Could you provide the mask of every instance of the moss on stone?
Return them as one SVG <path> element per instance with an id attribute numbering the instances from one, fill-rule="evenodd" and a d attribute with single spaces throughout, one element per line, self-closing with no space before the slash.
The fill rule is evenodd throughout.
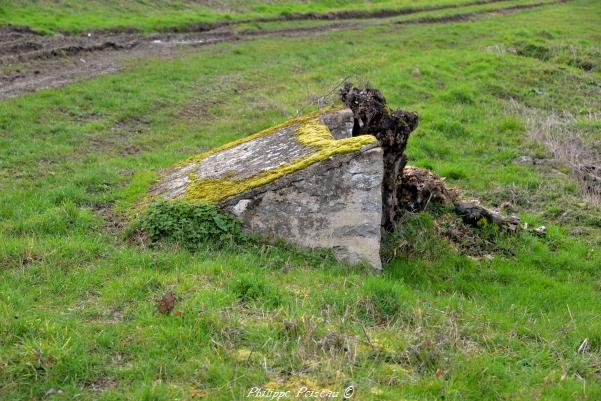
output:
<path id="1" fill-rule="evenodd" d="M 175 164 L 173 168 L 182 167 L 189 164 L 189 163 L 198 162 L 213 154 L 229 149 L 250 141 L 273 134 L 281 129 L 296 125 L 302 125 L 317 118 L 318 119 L 321 114 L 338 110 L 344 108 L 344 105 L 327 108 L 323 110 L 310 113 L 291 119 L 272 127 L 260 131 L 256 133 L 225 144 L 214 148 L 200 154 L 191 157 Z"/>
<path id="2" fill-rule="evenodd" d="M 296 139 L 300 144 L 317 149 L 314 153 L 297 159 L 289 163 L 244 179 L 237 180 L 231 177 L 200 179 L 193 174 L 189 175 L 190 184 L 184 197 L 189 202 L 216 202 L 243 192 L 272 182 L 287 175 L 308 167 L 313 164 L 327 159 L 336 155 L 359 151 L 363 146 L 377 143 L 377 139 L 370 135 L 365 135 L 337 140 L 333 138 L 328 128 L 320 122 L 320 115 L 323 111 L 308 114 L 288 121 L 279 125 L 227 144 L 188 159 L 182 162 L 178 163 L 176 167 L 181 167 L 190 163 L 198 163 L 210 155 L 239 145 L 257 138 L 269 135 L 281 129 L 296 125 Z"/>

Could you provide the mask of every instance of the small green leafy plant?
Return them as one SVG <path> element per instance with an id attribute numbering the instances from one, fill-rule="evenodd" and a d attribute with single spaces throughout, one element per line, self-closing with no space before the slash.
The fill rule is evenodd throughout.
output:
<path id="1" fill-rule="evenodd" d="M 220 211 L 213 205 L 198 203 L 194 204 L 182 201 L 157 201 L 148 206 L 131 227 L 131 233 L 145 233 L 153 243 L 161 241 L 174 242 L 187 249 L 193 250 L 202 246 L 221 247 L 235 243 L 243 242 L 246 238 L 242 231 L 240 222 L 234 217 Z"/>

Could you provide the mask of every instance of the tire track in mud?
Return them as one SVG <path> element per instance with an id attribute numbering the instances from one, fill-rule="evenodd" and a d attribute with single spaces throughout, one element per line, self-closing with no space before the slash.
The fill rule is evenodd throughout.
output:
<path id="1" fill-rule="evenodd" d="M 25 28 L 0 27 L 0 100 L 15 97 L 21 94 L 42 89 L 62 86 L 73 82 L 92 78 L 98 75 L 121 71 L 128 60 L 147 57 L 177 57 L 183 50 L 194 51 L 198 47 L 223 42 L 231 42 L 262 37 L 299 37 L 340 30 L 354 30 L 391 23 L 383 22 L 366 21 L 356 21 L 336 22 L 318 26 L 286 28 L 269 30 L 256 30 L 238 31 L 223 27 L 208 31 L 180 33 L 157 34 L 145 36 L 137 33 L 91 33 L 87 35 L 43 36 Z M 522 10 L 563 3 L 569 0 L 552 1 L 517 5 L 503 8 L 474 11 L 438 17 L 427 17 L 394 22 L 393 26 L 419 24 L 437 24 L 459 22 L 481 19 L 489 16 L 512 13 Z M 499 2 L 504 0 L 485 0 L 474 3 L 483 4 Z M 437 7 L 454 8 L 459 8 L 457 4 Z M 425 7 L 420 9 L 412 9 L 412 13 L 422 12 Z M 339 17 L 348 13 L 336 13 Z M 353 13 L 353 18 L 361 19 Z"/>
<path id="2" fill-rule="evenodd" d="M 324 21 L 341 20 L 364 19 L 381 19 L 427 12 L 437 11 L 483 5 L 511 1 L 509 0 L 476 0 L 469 2 L 427 6 L 415 7 L 409 7 L 398 9 L 383 9 L 371 11 L 364 10 L 348 11 L 337 11 L 322 13 L 311 12 L 301 13 L 296 13 L 267 17 L 263 17 L 239 20 L 210 23 L 191 24 L 181 27 L 174 26 L 166 30 L 177 33 L 188 32 L 205 32 L 220 28 L 252 23 L 284 22 L 287 21 Z M 132 29 L 116 29 L 104 30 L 110 32 L 119 33 L 124 32 L 131 33 L 136 31 Z"/>
<path id="3" fill-rule="evenodd" d="M 396 22 L 397 25 L 431 24 L 437 24 L 459 22 L 471 21 L 485 18 L 490 16 L 510 14 L 518 11 L 542 7 L 544 6 L 560 4 L 568 2 L 570 0 L 559 0 L 552 2 L 541 2 L 517 5 L 489 10 L 482 10 L 455 14 L 446 16 L 436 17 L 427 17 L 410 20 Z"/>
<path id="4" fill-rule="evenodd" d="M 417 7 L 412 7 L 400 9 L 385 9 L 373 11 L 344 11 L 325 13 L 304 13 L 292 14 L 280 16 L 254 19 L 246 22 L 268 22 L 287 21 L 310 20 L 333 20 L 356 19 L 376 19 L 396 17 L 426 12 L 438 11 L 490 4 L 509 1 L 507 0 L 478 0 L 470 2 L 438 5 Z"/>

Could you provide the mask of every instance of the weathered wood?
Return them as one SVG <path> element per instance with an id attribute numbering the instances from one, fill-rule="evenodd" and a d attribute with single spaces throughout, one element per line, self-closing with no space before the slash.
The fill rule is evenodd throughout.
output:
<path id="1" fill-rule="evenodd" d="M 457 191 L 446 187 L 444 183 L 444 179 L 440 177 L 428 170 L 411 166 L 407 166 L 403 169 L 397 193 L 398 207 L 411 212 L 418 212 L 425 211 L 429 205 L 441 204 L 446 205 L 452 204 L 458 197 Z"/>
<path id="2" fill-rule="evenodd" d="M 520 220 L 515 216 L 504 216 L 494 210 L 484 207 L 473 201 L 456 201 L 454 204 L 455 209 L 462 218 L 465 223 L 477 227 L 483 222 L 494 224 L 503 229 L 512 232 L 517 231 L 520 227 Z"/>
<path id="3" fill-rule="evenodd" d="M 399 213 L 398 196 L 402 171 L 406 164 L 405 148 L 410 134 L 417 126 L 419 119 L 417 113 L 407 112 L 399 109 L 392 111 L 387 107 L 385 98 L 379 90 L 369 88 L 359 89 L 347 82 L 340 91 L 341 100 L 353 111 L 354 119 L 353 136 L 371 134 L 377 138 L 383 150 L 384 170 L 384 177 L 382 189 L 382 226 L 385 231 L 389 232 L 394 229 L 395 221 Z"/>
<path id="4" fill-rule="evenodd" d="M 482 206 L 478 201 L 461 199 L 457 190 L 446 188 L 443 178 L 427 170 L 410 166 L 406 166 L 402 173 L 398 202 L 400 208 L 412 212 L 420 212 L 426 210 L 427 206 L 437 204 L 452 207 L 465 223 L 477 227 L 484 222 L 496 225 L 501 229 L 513 232 L 520 228 L 520 219 L 515 216 L 504 216 L 495 210 Z"/>

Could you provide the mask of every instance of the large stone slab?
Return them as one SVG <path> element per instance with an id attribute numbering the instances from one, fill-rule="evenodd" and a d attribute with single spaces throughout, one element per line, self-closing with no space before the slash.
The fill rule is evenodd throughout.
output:
<path id="1" fill-rule="evenodd" d="M 367 262 L 378 272 L 381 268 L 379 253 L 382 215 L 382 194 L 383 162 L 382 151 L 375 137 L 368 135 L 352 137 L 353 123 L 353 112 L 344 107 L 303 116 L 181 162 L 168 171 L 152 190 L 152 195 L 170 199 L 182 198 L 192 202 L 213 202 L 240 218 L 247 232 L 273 239 L 280 239 L 306 248 L 332 248 L 339 259 L 352 263 Z"/>
<path id="2" fill-rule="evenodd" d="M 381 188 L 383 174 L 382 150 L 376 145 L 369 145 L 354 153 L 336 156 L 286 176 L 267 185 L 250 190 L 221 202 L 221 206 L 234 214 L 242 221 L 249 232 L 273 238 L 282 238 L 292 243 L 309 248 L 332 248 L 339 259 L 355 264 L 366 260 L 376 271 L 381 270 L 380 254 L 381 216 L 382 211 Z"/>

